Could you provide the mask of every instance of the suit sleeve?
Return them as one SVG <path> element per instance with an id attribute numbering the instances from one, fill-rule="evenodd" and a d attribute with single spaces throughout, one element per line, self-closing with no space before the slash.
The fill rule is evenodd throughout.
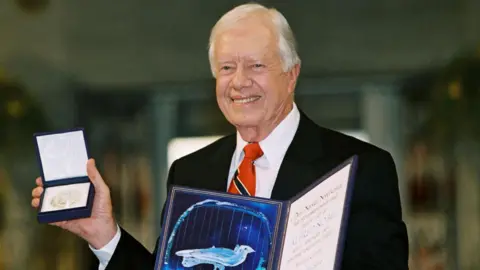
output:
<path id="1" fill-rule="evenodd" d="M 386 152 L 379 152 L 360 155 L 357 170 L 357 176 L 355 181 L 344 251 L 343 270 L 365 269 L 374 270 L 408 270 L 408 238 L 405 224 L 402 219 L 402 212 L 398 184 L 398 178 L 392 156 Z"/>
<path id="2" fill-rule="evenodd" d="M 120 270 L 143 269 L 153 269 L 155 265 L 156 255 L 158 247 L 158 238 L 153 254 L 149 251 L 137 240 L 121 227 L 121 238 L 105 270 Z M 175 161 L 170 169 L 167 181 L 167 190 L 173 184 Z M 162 225 L 163 223 L 164 209 L 163 207 L 161 215 Z M 98 269 L 98 263 L 97 265 L 95 269 Z"/>

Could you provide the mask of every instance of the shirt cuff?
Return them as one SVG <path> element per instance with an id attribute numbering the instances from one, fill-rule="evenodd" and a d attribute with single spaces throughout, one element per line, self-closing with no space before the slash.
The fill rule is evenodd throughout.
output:
<path id="1" fill-rule="evenodd" d="M 89 247 L 98 259 L 99 261 L 99 269 L 105 269 L 109 262 L 117 246 L 121 236 L 121 231 L 117 223 L 117 232 L 110 242 L 100 249 L 96 249 L 89 245 Z"/>

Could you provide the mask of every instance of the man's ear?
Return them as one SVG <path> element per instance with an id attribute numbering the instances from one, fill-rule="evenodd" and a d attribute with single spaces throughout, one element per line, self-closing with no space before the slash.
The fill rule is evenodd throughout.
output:
<path id="1" fill-rule="evenodd" d="M 289 85 L 288 90 L 290 94 L 294 92 L 300 72 L 300 64 L 295 64 L 288 72 Z"/>

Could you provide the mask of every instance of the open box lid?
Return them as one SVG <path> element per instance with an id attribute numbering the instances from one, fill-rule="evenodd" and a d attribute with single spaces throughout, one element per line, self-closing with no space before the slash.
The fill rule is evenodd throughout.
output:
<path id="1" fill-rule="evenodd" d="M 88 180 L 87 169 L 88 154 L 83 127 L 69 130 L 57 132 L 43 133 L 36 133 L 34 135 L 43 183 L 47 186 L 52 185 L 73 183 Z"/>

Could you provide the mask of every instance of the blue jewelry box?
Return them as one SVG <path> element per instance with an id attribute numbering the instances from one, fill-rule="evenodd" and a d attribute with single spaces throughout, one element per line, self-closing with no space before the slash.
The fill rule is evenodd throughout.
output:
<path id="1" fill-rule="evenodd" d="M 87 174 L 87 162 L 89 158 L 85 136 L 83 127 L 69 130 L 34 134 L 34 139 L 39 167 L 44 189 L 41 197 L 37 215 L 37 219 L 39 223 L 50 223 L 90 217 L 91 215 L 95 191 L 93 186 Z"/>

